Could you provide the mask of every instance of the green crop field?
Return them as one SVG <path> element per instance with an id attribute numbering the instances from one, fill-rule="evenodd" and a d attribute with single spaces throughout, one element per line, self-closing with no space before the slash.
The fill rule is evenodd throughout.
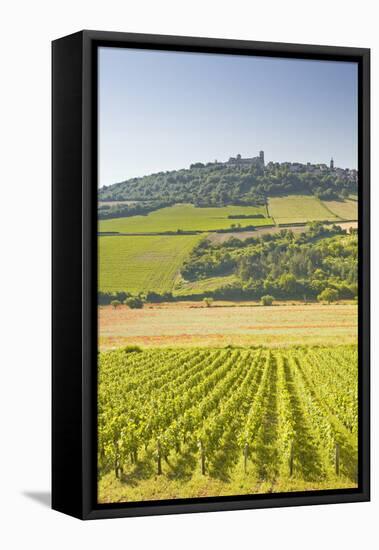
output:
<path id="1" fill-rule="evenodd" d="M 276 224 L 304 223 L 310 221 L 332 221 L 340 219 L 326 208 L 319 199 L 313 196 L 305 195 L 292 195 L 281 197 L 269 197 L 268 210 L 270 215 L 274 220 Z"/>
<path id="2" fill-rule="evenodd" d="M 239 281 L 235 274 L 223 276 L 211 277 L 194 281 L 186 281 L 182 279 L 177 280 L 174 289 L 174 296 L 187 296 L 201 294 L 208 291 L 213 291 L 218 289 L 223 286 L 232 284 Z"/>
<path id="3" fill-rule="evenodd" d="M 183 236 L 99 236 L 99 283 L 98 287 L 100 291 L 126 291 L 136 294 L 140 292 L 151 290 L 162 293 L 172 290 L 176 276 L 184 260 L 201 237 L 201 235 L 187 235 Z"/>
<path id="4" fill-rule="evenodd" d="M 357 487 L 358 375 L 357 346 L 298 346 L 279 349 L 258 348 L 212 349 L 153 349 L 133 352 L 126 349 L 100 353 L 99 360 L 98 429 L 98 502 L 103 503 L 227 495 L 254 494 Z"/>
<path id="5" fill-rule="evenodd" d="M 329 211 L 330 211 L 341 219 L 344 220 L 358 220 L 358 202 L 354 200 L 340 200 L 338 201 L 322 201 Z"/>
<path id="6" fill-rule="evenodd" d="M 145 216 L 136 216 L 103 220 L 99 221 L 99 231 L 104 232 L 137 233 L 152 233 L 182 230 L 183 231 L 204 231 L 231 228 L 232 225 L 251 226 L 259 226 L 271 224 L 273 220 L 266 218 L 228 219 L 229 215 L 254 215 L 258 214 L 267 215 L 266 208 L 262 206 L 234 206 L 202 208 L 197 208 L 189 204 L 178 204 L 173 206 L 154 211 Z"/>

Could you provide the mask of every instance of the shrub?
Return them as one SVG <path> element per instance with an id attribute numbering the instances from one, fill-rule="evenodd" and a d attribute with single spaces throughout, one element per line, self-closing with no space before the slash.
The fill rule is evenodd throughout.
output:
<path id="1" fill-rule="evenodd" d="M 274 298 L 273 296 L 269 295 L 265 295 L 261 297 L 261 304 L 264 306 L 270 306 L 273 304 Z"/>
<path id="2" fill-rule="evenodd" d="M 173 296 L 171 292 L 159 293 L 152 291 L 148 291 L 146 294 L 145 301 L 147 302 L 154 303 L 158 303 L 167 301 L 168 302 L 173 301 Z"/>
<path id="3" fill-rule="evenodd" d="M 113 300 L 112 299 L 111 304 L 113 307 L 115 309 L 121 305 L 121 302 L 118 300 Z"/>
<path id="4" fill-rule="evenodd" d="M 130 294 L 121 291 L 119 292 L 105 292 L 99 291 L 98 294 L 98 304 L 101 305 L 110 305 L 113 300 L 120 301 L 120 303 L 123 303 L 128 296 L 130 296 Z"/>
<path id="5" fill-rule="evenodd" d="M 127 346 L 122 348 L 122 351 L 125 353 L 142 352 L 142 350 L 139 346 L 135 345 L 129 345 Z"/>
<path id="6" fill-rule="evenodd" d="M 325 301 L 329 304 L 337 300 L 339 296 L 338 295 L 338 291 L 334 289 L 330 288 L 325 288 L 316 298 L 320 301 Z"/>
<path id="7" fill-rule="evenodd" d="M 205 297 L 203 300 L 204 303 L 206 307 L 211 307 L 211 306 L 213 302 L 213 298 L 209 297 Z"/>
<path id="8" fill-rule="evenodd" d="M 125 304 L 131 309 L 142 309 L 143 307 L 144 302 L 143 301 L 140 297 L 130 297 L 125 300 Z"/>

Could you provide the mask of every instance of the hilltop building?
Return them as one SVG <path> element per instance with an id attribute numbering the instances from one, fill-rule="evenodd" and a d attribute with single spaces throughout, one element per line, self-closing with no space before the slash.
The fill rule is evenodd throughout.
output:
<path id="1" fill-rule="evenodd" d="M 260 151 L 259 156 L 253 157 L 242 158 L 241 154 L 237 154 L 236 157 L 231 157 L 225 162 L 215 162 L 219 165 L 222 165 L 228 167 L 233 167 L 246 166 L 255 165 L 263 167 L 265 166 L 264 157 L 264 151 Z"/>
<path id="2" fill-rule="evenodd" d="M 280 163 L 271 161 L 266 164 L 265 163 L 264 151 L 260 151 L 258 156 L 243 158 L 240 153 L 234 157 L 230 157 L 227 161 L 223 162 L 216 161 L 213 163 L 209 163 L 220 167 L 229 168 L 229 167 L 238 168 L 253 166 L 264 168 L 266 173 L 277 169 L 284 168 L 293 173 L 312 173 L 315 175 L 323 176 L 332 173 L 341 178 L 356 182 L 358 178 L 358 174 L 357 170 L 353 169 L 335 167 L 333 156 L 330 160 L 329 165 L 322 163 L 314 164 L 309 162 L 305 163 L 295 162 L 284 162 Z"/>

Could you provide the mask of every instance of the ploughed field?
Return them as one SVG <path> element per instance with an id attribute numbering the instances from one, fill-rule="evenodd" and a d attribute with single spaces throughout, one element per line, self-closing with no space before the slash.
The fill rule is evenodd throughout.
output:
<path id="1" fill-rule="evenodd" d="M 98 501 L 102 503 L 226 495 L 253 494 L 356 487 L 357 463 L 357 347 L 353 345 L 335 346 L 296 346 L 284 348 L 158 348 L 141 351 L 125 348 L 99 353 L 98 428 Z"/>

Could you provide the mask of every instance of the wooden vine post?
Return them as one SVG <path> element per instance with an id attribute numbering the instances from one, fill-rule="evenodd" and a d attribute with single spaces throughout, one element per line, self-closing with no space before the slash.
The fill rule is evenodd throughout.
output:
<path id="1" fill-rule="evenodd" d="M 244 446 L 243 455 L 244 453 L 244 473 L 248 472 L 247 471 L 247 464 L 249 449 L 249 445 L 246 443 Z"/>
<path id="2" fill-rule="evenodd" d="M 335 471 L 337 476 L 339 476 L 340 472 L 340 447 L 339 443 L 336 443 L 335 450 Z"/>
<path id="3" fill-rule="evenodd" d="M 293 442 L 291 442 L 290 449 L 289 466 L 289 474 L 291 478 L 293 474 L 294 458 L 294 447 Z"/>
<path id="4" fill-rule="evenodd" d="M 160 475 L 162 474 L 162 451 L 160 439 L 158 437 L 157 446 L 157 474 Z"/>
<path id="5" fill-rule="evenodd" d="M 115 472 L 116 479 L 121 479 L 123 474 L 123 468 L 121 464 L 120 459 L 119 457 L 116 457 L 115 462 L 114 468 Z"/>
<path id="6" fill-rule="evenodd" d="M 115 449 L 114 468 L 116 480 L 121 478 L 121 472 L 122 468 L 120 462 L 120 457 L 119 444 L 118 440 L 114 440 Z"/>
<path id="7" fill-rule="evenodd" d="M 205 470 L 205 450 L 203 444 L 201 440 L 199 440 L 198 445 L 200 451 L 200 455 L 201 471 L 202 475 L 205 475 L 206 471 Z"/>

